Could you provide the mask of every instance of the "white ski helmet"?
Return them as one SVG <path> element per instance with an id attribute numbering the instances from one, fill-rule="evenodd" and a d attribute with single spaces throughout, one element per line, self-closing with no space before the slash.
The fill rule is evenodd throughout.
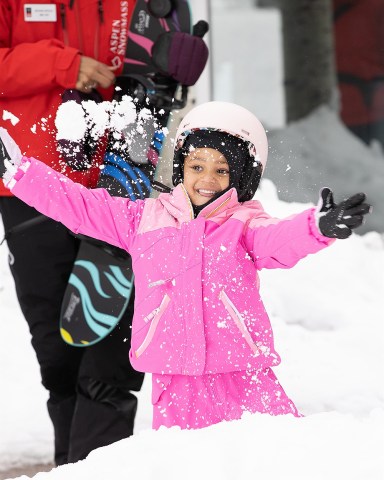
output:
<path id="1" fill-rule="evenodd" d="M 183 167 L 179 154 L 188 136 L 198 130 L 208 130 L 221 132 L 229 134 L 242 140 L 247 144 L 249 149 L 250 161 L 243 171 L 240 183 L 239 200 L 243 201 L 252 199 L 258 187 L 262 173 L 266 166 L 268 151 L 268 143 L 266 133 L 264 127 L 254 114 L 243 107 L 233 103 L 217 101 L 210 101 L 202 104 L 192 109 L 183 119 L 178 128 L 175 139 L 175 149 L 172 180 L 174 187 L 183 180 Z"/>

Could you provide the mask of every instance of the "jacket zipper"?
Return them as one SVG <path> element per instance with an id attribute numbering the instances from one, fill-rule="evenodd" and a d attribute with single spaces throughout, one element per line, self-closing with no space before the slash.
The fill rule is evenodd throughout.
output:
<path id="1" fill-rule="evenodd" d="M 260 351 L 256 344 L 254 343 L 250 334 L 240 313 L 229 298 L 226 293 L 222 290 L 219 295 L 219 299 L 223 302 L 224 306 L 234 321 L 243 337 L 255 355 L 259 355 Z"/>
<path id="2" fill-rule="evenodd" d="M 96 27 L 95 37 L 94 42 L 94 59 L 99 60 L 100 30 L 100 24 L 104 24 L 104 17 L 103 0 L 98 0 L 97 6 L 98 14 L 98 21 Z M 79 51 L 84 54 L 83 34 L 79 11 L 78 2 L 74 7 L 74 0 L 71 0 L 69 6 L 70 10 L 74 8 L 75 18 L 78 35 Z M 60 13 L 61 23 L 63 34 L 63 41 L 66 46 L 70 45 L 69 44 L 69 39 L 67 27 L 66 8 L 65 4 L 60 4 Z"/>
<path id="3" fill-rule="evenodd" d="M 78 35 L 79 49 L 82 55 L 83 53 L 84 55 L 83 42 L 83 35 L 81 23 L 80 19 L 78 2 L 76 2 L 75 7 L 75 18 Z"/>
<path id="4" fill-rule="evenodd" d="M 212 216 L 222 207 L 229 201 L 231 197 L 227 197 L 224 201 L 210 212 L 209 213 L 209 214 L 205 216 L 205 218 L 209 218 Z M 182 183 L 183 190 L 185 194 L 189 207 L 190 207 L 191 219 L 194 219 L 194 213 L 191 200 L 183 184 Z M 201 212 L 197 215 L 199 216 L 201 213 Z"/>
<path id="5" fill-rule="evenodd" d="M 94 44 L 94 57 L 97 61 L 98 60 L 99 54 L 100 34 L 100 24 L 104 24 L 104 13 L 103 4 L 102 0 L 98 0 L 98 18 L 99 20 L 96 27 L 95 41 Z"/>
<path id="6" fill-rule="evenodd" d="M 228 202 L 230 199 L 230 197 L 229 197 L 225 200 L 219 205 L 208 214 L 205 218 L 209 218 Z"/>
<path id="7" fill-rule="evenodd" d="M 182 185 L 183 191 L 186 197 L 190 210 L 191 220 L 195 219 L 194 218 L 194 214 L 193 210 L 192 203 L 188 194 L 183 184 Z"/>
<path id="8" fill-rule="evenodd" d="M 66 46 L 70 45 L 69 44 L 68 34 L 66 26 L 66 15 L 65 8 L 66 8 L 64 4 L 60 4 L 60 13 L 61 23 L 63 34 L 63 41 Z"/>
<path id="9" fill-rule="evenodd" d="M 151 322 L 149 329 L 141 345 L 135 350 L 135 354 L 136 358 L 142 355 L 148 347 L 152 340 L 157 328 L 159 322 L 162 316 L 170 301 L 170 297 L 166 294 L 163 299 L 159 307 L 158 307 L 148 315 L 146 316 L 144 320 L 146 323 Z"/>

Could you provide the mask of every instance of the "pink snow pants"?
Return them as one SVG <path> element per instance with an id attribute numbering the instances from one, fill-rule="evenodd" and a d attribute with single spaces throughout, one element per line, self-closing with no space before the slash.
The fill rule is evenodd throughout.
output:
<path id="1" fill-rule="evenodd" d="M 153 428 L 178 426 L 184 429 L 199 429 L 222 421 L 240 419 L 244 411 L 254 413 L 258 412 L 272 415 L 291 414 L 295 416 L 300 416 L 293 402 L 289 399 L 270 367 L 256 372 L 243 371 L 217 374 L 208 374 L 200 376 L 168 375 L 161 375 L 153 374 L 152 378 Z"/>

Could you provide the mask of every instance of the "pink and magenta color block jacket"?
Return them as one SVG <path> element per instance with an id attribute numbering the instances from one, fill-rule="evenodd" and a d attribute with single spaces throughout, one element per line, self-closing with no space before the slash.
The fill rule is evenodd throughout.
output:
<path id="1" fill-rule="evenodd" d="M 89 190 L 34 159 L 26 159 L 10 184 L 12 193 L 44 214 L 62 223 L 75 233 L 80 233 L 105 241 L 128 251 L 131 255 L 135 276 L 135 308 L 130 359 L 134 369 L 161 374 L 197 375 L 263 368 L 279 364 L 280 359 L 275 350 L 271 325 L 259 294 L 257 271 L 263 268 L 290 268 L 308 254 L 317 252 L 332 242 L 317 231 L 313 208 L 283 220 L 271 218 L 257 201 L 239 203 L 234 188 L 203 209 L 194 220 L 190 199 L 181 183 L 171 194 L 161 194 L 159 198 L 133 202 L 124 198 L 112 197 L 103 189 Z"/>

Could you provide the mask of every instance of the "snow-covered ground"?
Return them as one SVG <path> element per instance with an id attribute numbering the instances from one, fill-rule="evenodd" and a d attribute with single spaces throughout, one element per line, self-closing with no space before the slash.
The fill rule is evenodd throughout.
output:
<path id="1" fill-rule="evenodd" d="M 39 473 L 35 479 L 64 480 L 70 478 L 86 480 L 138 478 L 142 480 L 201 479 L 236 479 L 263 478 L 277 480 L 380 480 L 384 478 L 384 384 L 383 377 L 384 353 L 384 236 L 372 231 L 362 235 L 354 235 L 303 261 L 293 269 L 261 272 L 262 292 L 274 328 L 277 347 L 283 362 L 275 371 L 288 394 L 305 416 L 301 418 L 246 415 L 239 421 L 224 423 L 198 431 L 181 431 L 177 429 L 151 431 L 150 383 L 148 376 L 139 397 L 139 409 L 134 437 L 93 452 L 82 462 L 57 468 L 50 473 Z M 362 180 L 370 197 L 381 199 L 384 162 L 380 165 L 380 154 L 353 141 L 332 113 L 322 108 L 307 120 L 270 134 L 272 148 L 266 175 L 273 177 L 281 196 L 290 191 L 290 201 L 315 201 L 325 173 L 329 175 L 337 198 L 345 192 L 354 193 Z M 26 324 L 18 307 L 7 263 L 7 248 L 5 242 L 0 248 L 0 471 L 21 464 L 52 462 L 52 430 L 45 407 L 46 393 L 40 384 L 38 368 Z M 276 13 L 258 9 L 237 17 L 231 12 L 231 22 L 223 15 L 215 26 L 217 32 L 222 25 L 226 38 L 225 49 L 237 48 L 238 53 L 226 51 L 227 58 L 240 57 L 237 44 L 243 38 L 228 31 L 228 25 L 238 25 L 243 31 L 252 29 L 252 41 L 242 46 L 257 67 L 250 78 L 256 82 L 254 112 L 272 129 L 281 127 L 281 109 L 277 107 L 276 84 L 279 80 L 277 20 Z M 265 179 L 257 196 L 270 214 L 282 216 L 304 209 L 309 203 L 286 203 L 278 199 L 274 184 Z M 237 101 L 247 106 L 245 99 L 229 88 L 233 83 L 233 69 L 223 56 L 219 58 L 222 73 L 218 99 Z M 384 222 L 384 216 L 374 213 L 369 221 L 372 229 L 373 218 Z M 270 41 L 269 56 L 262 47 L 255 50 L 254 45 L 265 45 Z M 379 200 L 374 212 L 383 208 Z"/>
<path id="2" fill-rule="evenodd" d="M 161 430 L 156 432 L 150 430 L 151 413 L 148 377 L 140 396 L 135 436 L 91 453 L 85 461 L 55 469 L 49 474 L 41 473 L 35 479 L 62 480 L 72 478 L 91 480 L 110 478 L 114 480 L 138 477 L 142 479 L 216 478 L 225 479 L 271 478 L 275 479 L 380 480 L 384 474 L 384 385 L 382 371 L 384 363 L 384 304 L 384 238 L 373 231 L 362 236 L 356 235 L 304 260 L 293 269 L 261 272 L 262 293 L 274 327 L 277 347 L 282 356 L 282 364 L 275 370 L 284 387 L 305 417 L 300 419 L 246 414 L 242 420 L 210 427 L 200 431 Z M 46 393 L 40 385 L 37 363 L 29 341 L 29 335 L 15 298 L 13 283 L 6 264 L 7 249 L 4 244 L 0 250 L 0 354 L 1 376 L 0 415 L 1 434 L 0 453 L 0 470 L 24 463 L 44 463 L 52 460 L 52 431 L 45 408 Z M 277 216 L 284 216 L 303 209 L 309 205 L 282 202 L 277 199 L 275 186 L 265 179 L 258 196 L 268 211 Z"/>

